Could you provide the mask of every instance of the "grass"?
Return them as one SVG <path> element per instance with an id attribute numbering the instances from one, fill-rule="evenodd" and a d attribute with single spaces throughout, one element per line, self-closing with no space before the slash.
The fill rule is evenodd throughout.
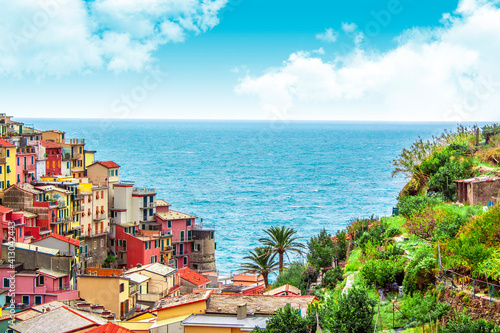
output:
<path id="1" fill-rule="evenodd" d="M 357 247 L 351 251 L 345 267 L 344 274 L 346 276 L 355 273 L 360 270 L 362 264 L 360 259 L 363 257 L 362 250 L 361 248 Z"/>
<path id="2" fill-rule="evenodd" d="M 406 221 L 404 217 L 400 216 L 392 216 L 388 217 L 383 217 L 381 220 L 382 223 L 386 223 L 389 229 L 390 228 L 397 228 L 403 231 L 402 228 L 403 225 Z"/>

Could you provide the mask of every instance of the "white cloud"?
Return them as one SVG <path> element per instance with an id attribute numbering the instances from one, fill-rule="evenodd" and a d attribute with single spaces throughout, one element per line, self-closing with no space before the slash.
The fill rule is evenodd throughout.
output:
<path id="1" fill-rule="evenodd" d="M 332 43 L 336 41 L 338 36 L 338 34 L 335 30 L 331 28 L 327 28 L 324 33 L 317 34 L 316 37 L 318 39 L 325 42 Z"/>
<path id="2" fill-rule="evenodd" d="M 343 22 L 341 26 L 343 31 L 346 33 L 352 33 L 357 29 L 357 25 L 354 23 L 347 23 Z"/>
<path id="3" fill-rule="evenodd" d="M 446 18 L 447 22 L 439 27 L 407 30 L 399 39 L 397 48 L 381 53 L 368 52 L 357 47 L 352 53 L 331 62 L 326 62 L 316 55 L 306 52 L 293 53 L 279 68 L 268 71 L 260 76 L 244 76 L 235 88 L 236 93 L 257 96 L 266 110 L 292 114 L 297 118 L 342 119 L 417 120 L 473 120 L 477 119 L 498 120 L 500 115 L 497 111 L 500 100 L 500 71 L 500 9 L 492 3 L 464 0 L 460 4 L 456 13 Z"/>
<path id="4" fill-rule="evenodd" d="M 106 68 L 117 73 L 131 70 L 140 71 L 154 59 L 154 52 L 164 44 L 182 42 L 190 35 L 195 35 L 209 30 L 219 23 L 218 12 L 226 4 L 228 0 L 97 0 L 93 1 L 75 0 L 0 0 L 0 75 L 9 76 L 21 76 L 25 74 L 33 74 L 39 77 L 47 75 L 60 76 L 75 72 Z"/>

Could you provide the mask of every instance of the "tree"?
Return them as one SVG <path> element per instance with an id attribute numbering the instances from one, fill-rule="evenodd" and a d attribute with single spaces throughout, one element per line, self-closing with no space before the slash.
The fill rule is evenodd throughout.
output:
<path id="1" fill-rule="evenodd" d="M 268 235 L 268 238 L 262 238 L 258 240 L 265 246 L 270 248 L 272 252 L 278 254 L 279 258 L 279 267 L 280 275 L 283 270 L 284 266 L 284 254 L 288 252 L 295 252 L 301 255 L 302 251 L 300 251 L 306 247 L 302 244 L 297 241 L 302 238 L 294 235 L 298 232 L 292 228 L 288 228 L 284 226 L 280 227 L 275 227 L 273 226 L 268 229 L 263 231 Z"/>
<path id="2" fill-rule="evenodd" d="M 277 266 L 279 264 L 275 261 L 276 253 L 272 253 L 271 249 L 268 247 L 257 247 L 253 251 L 249 251 L 249 255 L 243 258 L 249 261 L 241 265 L 242 269 L 255 274 L 256 273 L 263 276 L 266 289 L 268 286 L 268 278 L 269 274 L 276 271 Z"/>
<path id="3" fill-rule="evenodd" d="M 271 315 L 266 323 L 266 329 L 261 329 L 257 328 L 251 331 L 257 333 L 280 333 L 284 332 L 291 333 L 310 333 L 308 326 L 307 320 L 300 315 L 300 311 L 294 308 L 293 309 L 289 303 L 282 309 L 278 309 L 275 315 Z"/>
<path id="4" fill-rule="evenodd" d="M 331 266 L 334 258 L 335 258 L 335 245 L 332 239 L 332 235 L 330 234 L 323 228 L 318 235 L 311 238 L 307 244 L 309 252 L 307 256 L 309 263 L 315 267 L 319 270 L 325 267 Z"/>
<path id="5" fill-rule="evenodd" d="M 302 294 L 305 294 L 308 282 L 305 278 L 303 274 L 306 268 L 300 263 L 293 263 L 279 275 L 273 285 L 273 289 L 287 284 L 289 284 L 296 287 L 300 289 Z"/>
<path id="6" fill-rule="evenodd" d="M 339 297 L 338 302 L 331 304 L 333 297 L 329 297 L 329 301 L 325 301 L 323 308 L 323 324 L 322 328 L 331 332 L 342 333 L 370 333 L 374 331 L 373 320 L 375 313 L 374 307 L 377 302 L 368 296 L 366 290 L 355 287 Z"/>

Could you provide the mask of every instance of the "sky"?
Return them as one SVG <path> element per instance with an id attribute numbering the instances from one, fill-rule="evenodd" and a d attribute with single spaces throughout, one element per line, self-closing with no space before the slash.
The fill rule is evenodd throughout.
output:
<path id="1" fill-rule="evenodd" d="M 498 121 L 500 117 L 500 16 L 499 0 L 349 0 L 270 1 L 253 0 L 0 0 L 0 111 L 19 117 L 70 118 L 118 118 L 320 120 L 441 121 Z"/>

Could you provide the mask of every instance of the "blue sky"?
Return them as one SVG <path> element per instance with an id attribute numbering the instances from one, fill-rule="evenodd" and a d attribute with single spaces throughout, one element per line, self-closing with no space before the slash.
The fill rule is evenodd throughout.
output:
<path id="1" fill-rule="evenodd" d="M 21 117 L 87 117 L 203 119 L 362 120 L 443 120 L 447 121 L 497 120 L 500 114 L 496 110 L 500 97 L 496 81 L 500 81 L 500 12 L 496 1 L 478 0 L 446 1 L 415 0 L 291 1 L 235 0 L 152 0 L 147 2 L 136 0 L 21 0 L 15 2 L 0 0 L 0 86 L 2 90 L 2 111 Z"/>

